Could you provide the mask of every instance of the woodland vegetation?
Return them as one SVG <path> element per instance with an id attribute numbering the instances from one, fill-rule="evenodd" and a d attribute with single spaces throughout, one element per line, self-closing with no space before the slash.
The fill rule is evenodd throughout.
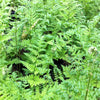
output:
<path id="1" fill-rule="evenodd" d="M 0 0 L 0 100 L 100 100 L 100 0 Z"/>

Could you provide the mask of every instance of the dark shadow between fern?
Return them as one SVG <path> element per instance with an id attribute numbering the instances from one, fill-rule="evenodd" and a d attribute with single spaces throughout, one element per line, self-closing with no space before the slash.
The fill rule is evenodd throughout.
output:
<path id="1" fill-rule="evenodd" d="M 63 73 L 63 70 L 62 65 L 66 67 L 67 66 L 71 65 L 72 64 L 62 59 L 57 59 L 59 60 L 53 59 L 54 63 L 60 71 L 64 80 L 70 79 L 70 77 L 66 77 Z M 62 80 L 58 78 L 57 79 L 57 80 L 55 78 L 54 70 L 54 66 L 50 65 L 49 64 L 50 73 L 49 73 L 53 81 L 59 81 L 58 82 L 60 85 L 62 81 Z"/>

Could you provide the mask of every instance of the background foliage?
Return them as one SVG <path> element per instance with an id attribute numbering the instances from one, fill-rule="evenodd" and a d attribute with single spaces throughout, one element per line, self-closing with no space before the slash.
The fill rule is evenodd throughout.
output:
<path id="1" fill-rule="evenodd" d="M 99 100 L 100 98 L 100 39 L 100 0 L 52 0 L 54 1 L 48 0 L 0 0 L 0 27 L 1 25 L 0 32 L 0 100 L 55 100 L 55 98 L 58 100 Z"/>

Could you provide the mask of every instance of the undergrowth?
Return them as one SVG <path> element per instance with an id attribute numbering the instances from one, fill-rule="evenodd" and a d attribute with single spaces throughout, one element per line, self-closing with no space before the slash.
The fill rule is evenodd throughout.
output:
<path id="1" fill-rule="evenodd" d="M 1 25 L 0 32 L 0 100 L 56 100 L 54 99 L 61 100 L 100 100 L 100 41 L 100 0 L 52 0 L 54 1 L 48 0 L 0 0 L 0 27 Z"/>

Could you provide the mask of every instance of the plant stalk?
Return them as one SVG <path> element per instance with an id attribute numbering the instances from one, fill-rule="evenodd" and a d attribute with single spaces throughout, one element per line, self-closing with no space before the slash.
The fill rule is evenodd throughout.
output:
<path id="1" fill-rule="evenodd" d="M 91 77 L 90 72 L 89 74 L 89 78 L 86 91 L 85 100 L 87 100 L 87 98 L 89 90 L 90 83 Z"/>

